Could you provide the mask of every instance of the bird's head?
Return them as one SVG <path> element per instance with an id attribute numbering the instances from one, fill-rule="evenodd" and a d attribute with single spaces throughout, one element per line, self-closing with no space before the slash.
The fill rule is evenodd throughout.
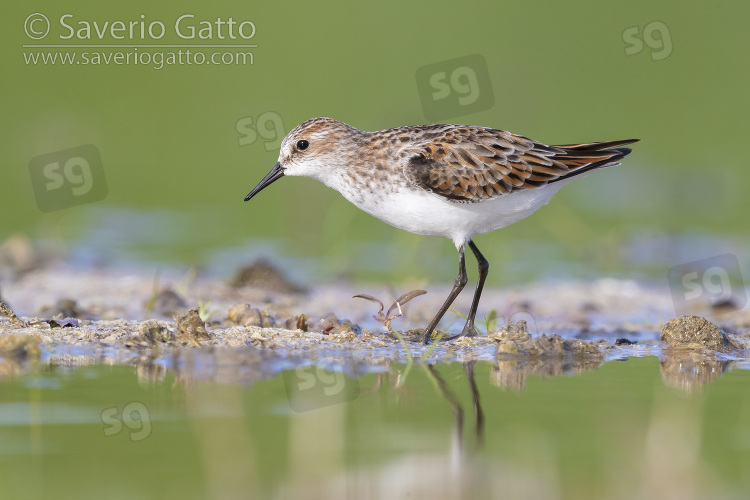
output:
<path id="1" fill-rule="evenodd" d="M 330 185 L 342 169 L 351 164 L 353 158 L 357 153 L 357 146 L 366 133 L 332 118 L 312 118 L 295 128 L 282 140 L 278 160 L 275 166 L 245 198 L 246 202 L 266 187 L 283 176 L 302 176 L 309 177 Z"/>

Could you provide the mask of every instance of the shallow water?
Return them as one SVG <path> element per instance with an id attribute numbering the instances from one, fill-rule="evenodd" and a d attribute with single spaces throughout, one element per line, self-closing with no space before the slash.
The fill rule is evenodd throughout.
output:
<path id="1" fill-rule="evenodd" d="M 262 498 L 515 498 L 660 498 L 737 497 L 750 486 L 746 471 L 750 461 L 750 374 L 721 360 L 710 371 L 715 375 L 702 379 L 696 366 L 682 373 L 680 386 L 655 356 L 606 362 L 601 367 L 571 376 L 524 374 L 501 362 L 474 362 L 431 365 L 386 364 L 342 371 L 335 363 L 310 363 L 293 367 L 281 358 L 239 348 L 230 362 L 216 351 L 193 351 L 149 361 L 130 360 L 137 366 L 96 364 L 77 366 L 76 353 L 50 358 L 36 366 L 3 362 L 3 385 L 0 394 L 0 473 L 5 497 L 147 497 L 216 498 L 238 496 Z"/>
<path id="2" fill-rule="evenodd" d="M 309 293 L 288 296 L 260 289 L 231 287 L 211 265 L 194 276 L 182 266 L 154 271 L 137 258 L 121 266 L 92 266 L 94 250 L 85 250 L 72 264 L 52 261 L 3 282 L 3 297 L 28 321 L 59 299 L 71 298 L 94 319 L 75 327 L 17 326 L 2 318 L 5 333 L 40 338 L 41 358 L 38 362 L 0 360 L 0 479 L 4 496 L 17 497 L 300 498 L 736 498 L 747 492 L 750 457 L 750 377 L 747 352 L 667 355 L 658 344 L 661 324 L 676 314 L 670 289 L 633 280 L 545 281 L 516 288 L 486 288 L 478 318 L 496 309 L 499 325 L 524 320 L 533 336 L 553 333 L 582 340 L 606 340 L 599 357 L 579 359 L 568 356 L 544 360 L 520 356 L 498 359 L 496 343 L 482 335 L 474 347 L 442 342 L 428 355 L 426 346 L 410 344 L 414 364 L 395 340 L 380 338 L 341 343 L 315 330 L 299 337 L 291 330 L 237 326 L 226 319 L 231 306 L 240 302 L 271 309 L 279 320 L 305 312 L 312 324 L 329 310 L 366 328 L 382 327 L 371 318 L 377 307 L 352 295 L 370 293 L 387 300 L 415 287 L 429 292 L 408 303 L 393 326 L 405 330 L 425 324 L 448 292 L 449 284 L 402 283 L 393 288 L 360 283 L 320 284 L 308 273 Z M 208 329 L 212 337 L 199 348 L 127 348 L 123 341 L 136 333 L 158 277 L 160 286 L 178 288 L 191 308 L 210 300 L 214 318 Z M 736 333 L 750 325 L 740 302 L 722 324 Z M 451 332 L 461 328 L 462 318 L 451 312 L 440 327 Z M 456 311 L 467 311 L 471 293 L 467 290 L 455 303 Z M 694 306 L 697 314 L 719 313 L 703 302 Z M 621 336 L 639 344 L 614 346 Z M 159 313 L 172 329 L 171 314 Z M 481 320 L 480 331 L 494 331 Z"/>

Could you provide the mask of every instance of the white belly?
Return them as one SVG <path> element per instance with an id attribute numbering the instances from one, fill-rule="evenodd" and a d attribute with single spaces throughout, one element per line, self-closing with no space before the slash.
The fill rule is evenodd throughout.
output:
<path id="1" fill-rule="evenodd" d="M 515 191 L 507 195 L 476 203 L 453 203 L 426 191 L 416 190 L 405 187 L 382 196 L 376 200 L 369 196 L 345 196 L 362 210 L 394 226 L 417 234 L 445 236 L 453 240 L 457 247 L 466 243 L 474 234 L 482 234 L 505 227 L 526 217 L 548 202 L 564 183 L 558 182 L 539 188 Z"/>

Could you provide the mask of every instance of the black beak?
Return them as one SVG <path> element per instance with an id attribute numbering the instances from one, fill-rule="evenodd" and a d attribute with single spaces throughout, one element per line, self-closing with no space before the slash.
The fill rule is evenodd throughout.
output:
<path id="1" fill-rule="evenodd" d="M 259 183 L 244 199 L 244 201 L 248 201 L 255 196 L 255 195 L 278 179 L 284 176 L 284 169 L 281 164 L 282 163 L 277 163 L 272 169 Z"/>

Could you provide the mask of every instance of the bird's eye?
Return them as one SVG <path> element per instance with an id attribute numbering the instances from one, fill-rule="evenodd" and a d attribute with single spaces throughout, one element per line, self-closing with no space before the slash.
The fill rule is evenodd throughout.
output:
<path id="1" fill-rule="evenodd" d="M 298 150 L 302 151 L 306 150 L 309 146 L 309 142 L 306 140 L 299 140 L 296 145 Z"/>

